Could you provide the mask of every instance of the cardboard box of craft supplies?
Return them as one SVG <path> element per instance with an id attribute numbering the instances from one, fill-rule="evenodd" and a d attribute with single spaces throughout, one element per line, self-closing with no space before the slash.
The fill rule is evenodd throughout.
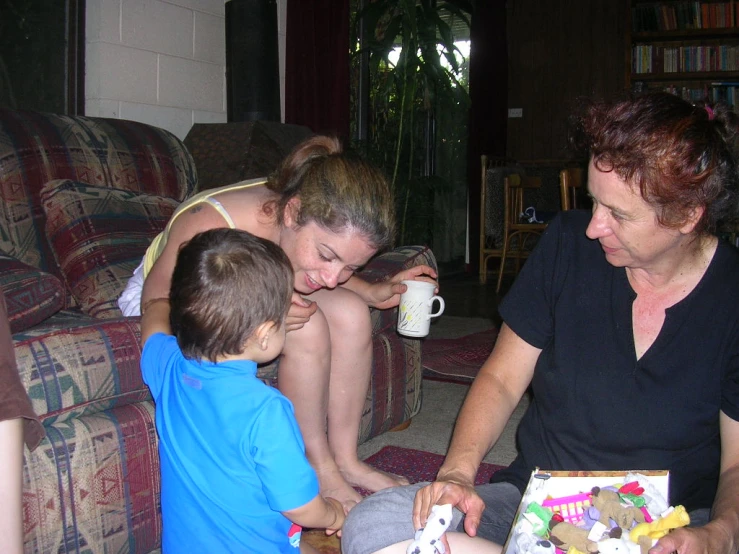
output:
<path id="1" fill-rule="evenodd" d="M 537 468 L 532 473 L 503 549 L 503 554 L 556 554 L 564 552 L 575 553 L 592 551 L 593 542 L 597 542 L 601 554 L 613 551 L 632 553 L 645 552 L 657 539 L 673 528 L 685 525 L 687 515 L 682 507 L 672 507 L 669 503 L 669 472 L 648 470 L 620 471 L 548 471 Z M 554 525 L 566 523 L 555 529 Z M 594 501 L 594 490 L 597 495 Z"/>

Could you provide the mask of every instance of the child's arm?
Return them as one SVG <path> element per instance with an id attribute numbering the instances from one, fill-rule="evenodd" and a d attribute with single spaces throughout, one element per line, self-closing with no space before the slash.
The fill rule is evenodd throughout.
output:
<path id="1" fill-rule="evenodd" d="M 141 342 L 143 346 L 151 335 L 158 333 L 171 334 L 171 329 L 169 321 L 170 306 L 169 305 L 169 299 L 164 297 L 149 300 L 142 306 L 141 327 Z"/>
<path id="2" fill-rule="evenodd" d="M 284 516 L 294 523 L 303 527 L 310 528 L 325 528 L 328 535 L 334 534 L 342 528 L 345 518 L 344 509 L 338 500 L 331 498 L 318 495 L 309 502 L 302 506 L 292 510 L 282 512 Z"/>

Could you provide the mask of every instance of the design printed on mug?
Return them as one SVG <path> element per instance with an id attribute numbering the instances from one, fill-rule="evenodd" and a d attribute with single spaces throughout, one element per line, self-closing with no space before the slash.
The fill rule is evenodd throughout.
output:
<path id="1" fill-rule="evenodd" d="M 422 321 L 427 317 L 427 313 L 426 303 L 422 302 L 410 303 L 411 302 L 406 302 L 400 305 L 400 316 L 398 326 L 399 329 L 405 329 L 412 328 L 416 325 L 415 321 Z"/>

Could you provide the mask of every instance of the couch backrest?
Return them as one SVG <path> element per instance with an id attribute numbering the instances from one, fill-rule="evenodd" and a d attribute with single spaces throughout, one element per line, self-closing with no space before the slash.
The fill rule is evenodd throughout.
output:
<path id="1" fill-rule="evenodd" d="M 39 269 L 60 275 L 46 238 L 44 213 L 39 200 L 39 193 L 47 181 L 58 179 L 70 179 L 88 184 L 167 196 L 181 201 L 197 188 L 197 175 L 193 159 L 182 142 L 168 131 L 142 123 L 125 120 L 60 115 L 0 108 L 0 249 Z"/>

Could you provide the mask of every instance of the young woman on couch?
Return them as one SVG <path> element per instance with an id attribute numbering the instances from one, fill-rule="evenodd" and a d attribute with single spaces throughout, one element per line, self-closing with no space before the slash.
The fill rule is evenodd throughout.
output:
<path id="1" fill-rule="evenodd" d="M 247 181 L 201 192 L 178 208 L 164 232 L 155 239 L 118 303 L 125 315 L 137 315 L 148 300 L 168 295 L 176 255 L 180 245 L 198 232 L 217 227 L 238 228 L 279 244 L 288 255 L 295 273 L 294 293 L 287 321 L 288 336 L 279 364 L 279 389 L 293 402 L 306 447 L 306 453 L 318 475 L 322 495 L 339 499 L 348 511 L 360 498 L 353 485 L 372 491 L 407 483 L 406 479 L 378 471 L 357 459 L 357 442 L 364 401 L 369 385 L 372 357 L 370 307 L 384 309 L 395 307 L 406 287 L 400 281 L 419 278 L 434 281 L 437 276 L 433 269 L 423 264 L 398 273 L 390 280 L 370 285 L 353 274 L 373 256 L 391 245 L 394 232 L 393 200 L 387 182 L 379 170 L 361 159 L 344 153 L 337 139 L 317 135 L 298 146 L 270 178 Z"/>

